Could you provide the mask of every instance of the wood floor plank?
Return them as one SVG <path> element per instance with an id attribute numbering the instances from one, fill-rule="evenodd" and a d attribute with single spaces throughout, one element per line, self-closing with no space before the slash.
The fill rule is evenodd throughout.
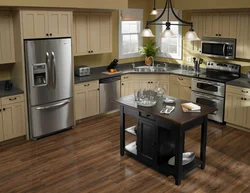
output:
<path id="1" fill-rule="evenodd" d="M 42 139 L 35 141 L 27 141 L 22 137 L 6 143 L 0 143 L 0 192 L 9 193 L 9 192 L 22 193 L 38 192 L 45 193 L 78 193 L 82 192 L 91 193 L 101 192 L 102 193 L 165 193 L 177 192 L 198 193 L 219 193 L 223 192 L 228 193 L 250 193 L 250 133 L 234 129 L 234 128 L 209 122 L 208 127 L 207 158 L 207 165 L 205 170 L 196 169 L 187 174 L 184 178 L 180 186 L 175 186 L 173 177 L 163 175 L 127 156 L 120 156 L 119 144 L 119 113 L 114 113 L 109 115 L 101 116 L 84 120 L 73 129 Z M 186 132 L 185 151 L 192 151 L 199 155 L 199 149 L 200 129 L 198 127 Z M 136 125 L 136 120 L 126 115 L 127 122 L 126 127 Z M 126 143 L 133 141 L 135 137 L 126 133 Z"/>

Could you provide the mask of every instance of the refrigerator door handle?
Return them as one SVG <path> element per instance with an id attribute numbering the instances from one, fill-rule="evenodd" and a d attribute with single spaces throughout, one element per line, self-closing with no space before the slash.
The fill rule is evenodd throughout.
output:
<path id="1" fill-rule="evenodd" d="M 39 110 L 43 110 L 55 108 L 63 106 L 71 102 L 69 101 L 71 100 L 69 100 L 55 104 L 43 107 L 38 107 L 35 109 Z"/>
<path id="2" fill-rule="evenodd" d="M 50 62 L 49 58 L 49 54 L 50 53 L 46 52 L 46 58 L 47 72 L 48 75 L 46 76 L 48 77 L 47 79 L 47 83 L 48 87 L 50 83 L 50 80 L 48 76 L 50 75 L 50 65 L 49 67 Z"/>
<path id="3" fill-rule="evenodd" d="M 51 53 L 52 58 L 52 62 L 51 60 L 53 71 L 53 87 L 56 88 L 56 61 L 54 52 Z"/>

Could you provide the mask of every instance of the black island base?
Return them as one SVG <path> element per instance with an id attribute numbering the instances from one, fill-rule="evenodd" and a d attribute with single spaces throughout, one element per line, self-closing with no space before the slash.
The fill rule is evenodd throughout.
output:
<path id="1" fill-rule="evenodd" d="M 170 175 L 174 176 L 176 185 L 180 185 L 183 176 L 190 171 L 199 166 L 204 170 L 206 163 L 206 151 L 207 129 L 207 116 L 215 111 L 215 108 L 201 105 L 201 112 L 189 113 L 185 113 L 182 111 L 181 104 L 188 101 L 177 99 L 174 105 L 176 109 L 169 115 L 159 113 L 163 106 L 165 105 L 161 99 L 158 100 L 156 105 L 150 108 L 138 106 L 134 100 L 134 96 L 131 95 L 115 100 L 115 102 L 120 104 L 120 153 L 123 157 L 125 151 L 128 155 L 139 161 L 168 176 Z M 200 156 L 195 156 L 192 162 L 182 166 L 183 155 L 185 146 L 185 132 L 201 124 Z M 129 115 L 137 119 L 137 125 L 130 128 L 125 128 L 125 115 Z M 136 137 L 136 141 L 125 146 L 125 131 L 137 136 Z M 172 164 L 168 162 L 174 155 L 175 157 Z M 136 127 L 136 133 L 134 130 Z"/>

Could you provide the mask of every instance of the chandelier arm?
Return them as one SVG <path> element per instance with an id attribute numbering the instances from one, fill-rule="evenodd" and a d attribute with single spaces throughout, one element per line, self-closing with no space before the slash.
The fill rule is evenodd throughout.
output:
<path id="1" fill-rule="evenodd" d="M 193 27 L 193 22 L 188 22 L 183 20 L 178 17 L 174 11 L 172 4 L 172 1 L 170 0 L 170 7 L 171 9 L 173 14 L 177 19 L 178 20 L 181 22 L 190 26 Z"/>
<path id="2" fill-rule="evenodd" d="M 166 10 L 169 0 L 166 0 L 166 2 L 163 10 L 159 17 L 156 18 L 156 19 L 149 21 L 146 22 L 146 26 L 147 26 L 152 23 L 158 21 L 164 14 Z"/>

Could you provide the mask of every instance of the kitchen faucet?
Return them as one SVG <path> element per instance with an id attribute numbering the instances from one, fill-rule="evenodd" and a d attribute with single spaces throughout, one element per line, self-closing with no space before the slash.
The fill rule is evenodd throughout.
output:
<path id="1" fill-rule="evenodd" d="M 151 58 L 152 64 L 153 69 L 154 67 L 154 60 L 153 56 L 149 56 L 150 60 Z"/>

